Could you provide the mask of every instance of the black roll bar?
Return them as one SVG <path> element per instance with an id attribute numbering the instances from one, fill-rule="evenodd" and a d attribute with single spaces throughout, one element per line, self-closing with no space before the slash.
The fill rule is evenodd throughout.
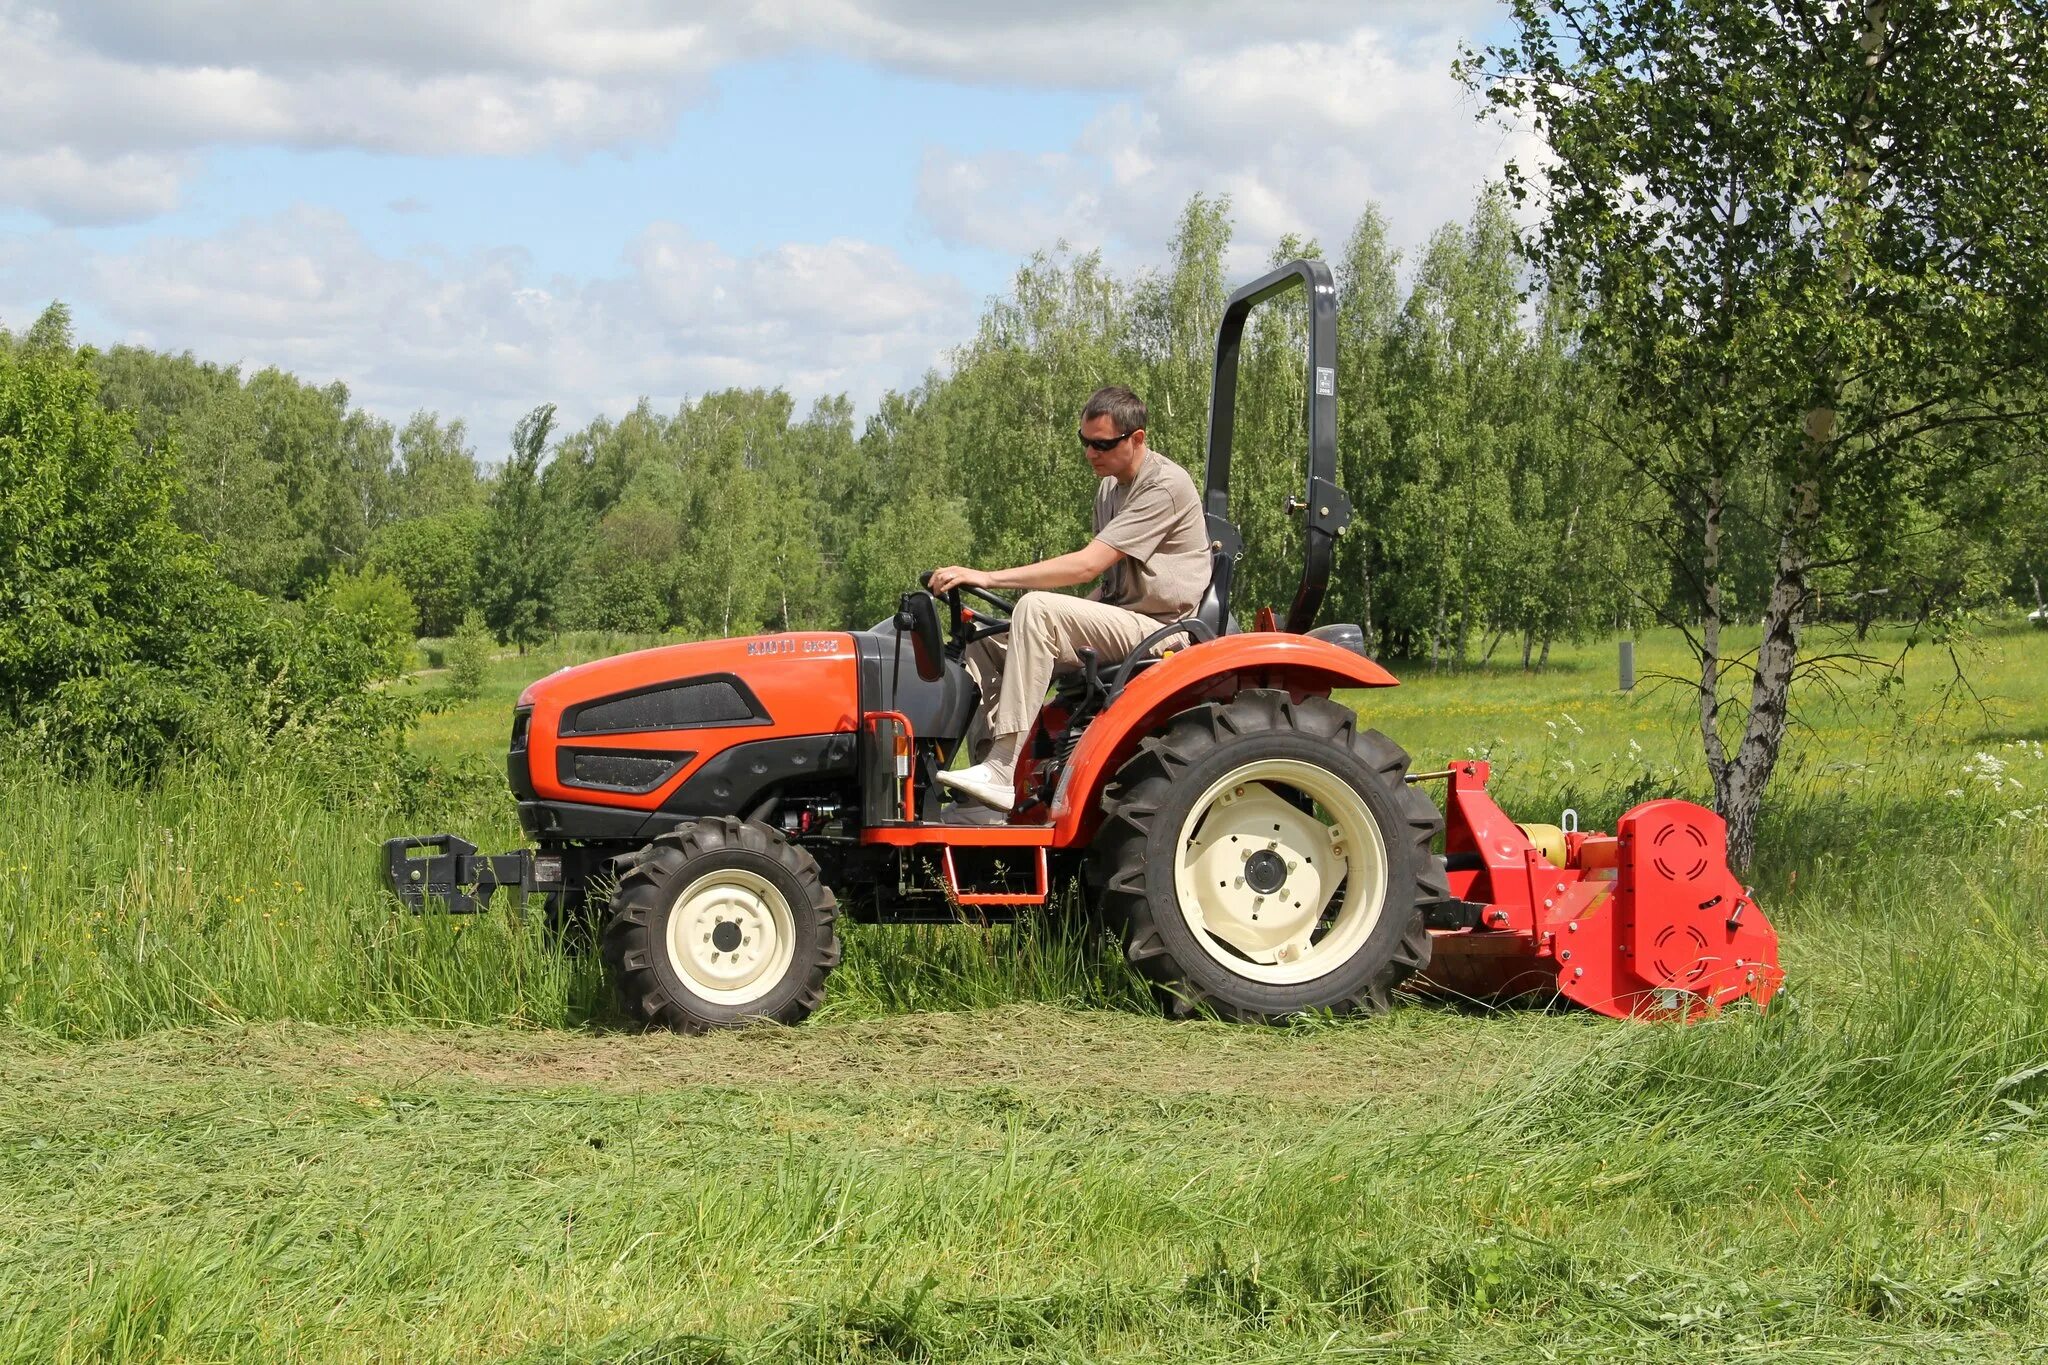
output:
<path id="1" fill-rule="evenodd" d="M 1255 306 L 1297 285 L 1305 286 L 1309 307 L 1305 426 L 1308 438 L 1306 500 L 1289 497 L 1288 511 L 1306 513 L 1303 575 L 1282 628 L 1298 634 L 1312 627 L 1328 585 L 1336 537 L 1351 520 L 1351 503 L 1337 483 L 1336 414 L 1336 293 L 1331 272 L 1323 261 L 1299 258 L 1236 290 L 1228 299 L 1219 325 L 1210 412 L 1204 506 L 1212 545 L 1235 546 L 1238 537 L 1229 519 L 1228 493 L 1240 350 L 1246 320 Z M 1219 573 L 1218 588 L 1226 617 L 1229 611 L 1227 573 Z"/>

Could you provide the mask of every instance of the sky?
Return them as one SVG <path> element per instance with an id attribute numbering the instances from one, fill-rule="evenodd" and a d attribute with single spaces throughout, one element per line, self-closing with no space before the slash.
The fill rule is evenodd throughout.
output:
<path id="1" fill-rule="evenodd" d="M 1231 271 L 1248 278 L 1289 231 L 1338 249 L 1367 203 L 1378 203 L 1408 256 L 1442 223 L 1457 219 L 1527 136 L 1490 123 L 1448 70 L 1461 41 L 1501 38 L 1505 20 L 1494 3 L 1414 0 L 1038 0 L 1027 7 L 956 0 L 758 0 L 743 4 L 417 0 L 68 0 L 60 6 L 0 0 L 0 325 L 21 331 L 55 298 L 71 305 L 79 341 L 139 344 L 347 385 L 357 403 L 395 421 L 422 407 L 467 422 L 480 454 L 493 459 L 520 413 L 551 400 L 572 426 L 648 398 L 661 410 L 725 385 L 783 386 L 801 401 L 844 391 L 862 408 L 941 364 L 1030 254 L 1063 241 L 1129 275 L 1162 264 L 1177 213 L 1191 194 L 1229 195 L 1237 235 Z"/>

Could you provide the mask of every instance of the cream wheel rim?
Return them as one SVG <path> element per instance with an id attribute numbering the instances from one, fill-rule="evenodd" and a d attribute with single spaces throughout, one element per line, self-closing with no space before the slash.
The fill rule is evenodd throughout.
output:
<path id="1" fill-rule="evenodd" d="M 672 966 L 691 990 L 710 1002 L 729 1005 L 748 1004 L 768 994 L 785 976 L 794 954 L 795 921 L 787 899 L 771 881 L 755 873 L 735 868 L 709 873 L 690 883 L 677 897 L 668 916 L 666 942 Z"/>
<path id="2" fill-rule="evenodd" d="M 1360 793 L 1333 773 L 1305 762 L 1275 759 L 1247 763 L 1210 785 L 1194 804 L 1179 832 L 1175 871 L 1176 898 L 1182 918 L 1204 952 L 1237 975 L 1266 984 L 1289 985 L 1312 980 L 1340 967 L 1359 951 L 1379 921 L 1387 896 L 1388 862 L 1383 834 Z M 1289 791 L 1311 799 L 1315 814 L 1282 793 Z"/>

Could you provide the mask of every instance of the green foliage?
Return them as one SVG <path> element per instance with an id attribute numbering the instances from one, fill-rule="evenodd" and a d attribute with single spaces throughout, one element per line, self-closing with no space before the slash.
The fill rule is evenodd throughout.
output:
<path id="1" fill-rule="evenodd" d="M 958 352 L 953 375 L 928 393 L 917 411 L 929 426 L 898 465 L 902 479 L 939 486 L 964 496 L 977 559 L 995 566 L 1020 564 L 1077 549 L 1088 537 L 1094 480 L 1076 439 L 1079 410 L 1092 390 L 1133 369 L 1125 338 L 1130 313 L 1127 287 L 1105 271 L 1097 255 L 1038 254 L 1017 271 L 1010 296 L 991 300 L 976 338 Z M 1173 451 L 1162 443 L 1160 448 L 1178 460 L 1194 459 L 1196 451 Z"/>
<path id="2" fill-rule="evenodd" d="M 1150 413 L 1149 443 L 1170 453 L 1199 477 L 1206 459 L 1208 405 L 1213 374 L 1213 345 L 1230 285 L 1224 265 L 1232 234 L 1228 198 L 1196 195 L 1184 206 L 1163 272 L 1141 276 L 1132 289 L 1129 345 L 1144 375 L 1142 392 Z"/>
<path id="3" fill-rule="evenodd" d="M 884 501 L 867 527 L 850 547 L 843 567 L 852 620 L 864 626 L 886 619 L 895 611 L 899 596 L 916 585 L 919 573 L 944 564 L 968 560 L 973 543 L 972 530 L 964 498 L 935 496 L 928 490 L 910 487 L 897 499 Z"/>
<path id="4" fill-rule="evenodd" d="M 791 405 L 786 394 L 727 390 L 685 406 L 668 434 L 678 457 L 676 464 L 653 471 L 652 490 L 678 515 L 687 551 L 674 562 L 674 605 L 677 624 L 690 633 L 711 636 L 756 633 L 772 616 L 771 580 L 762 567 L 774 552 L 778 536 L 766 517 L 771 488 L 764 468 L 771 447 L 788 428 Z"/>
<path id="5" fill-rule="evenodd" d="M 571 548 L 556 606 L 560 623 L 568 629 L 646 632 L 678 629 L 698 635 L 841 626 L 846 540 L 868 531 L 850 500 L 855 476 L 851 405 L 845 398 L 822 400 L 799 422 L 787 393 L 731 390 L 685 404 L 671 417 L 655 414 L 644 402 L 619 422 L 602 419 L 562 439 L 542 478 L 544 500 L 558 537 Z M 836 561 L 842 574 L 836 581 L 827 565 Z"/>
<path id="6" fill-rule="evenodd" d="M 369 660 L 368 677 L 394 677 L 404 672 L 411 664 L 417 609 L 405 585 L 395 577 L 370 568 L 358 573 L 333 575 L 308 602 L 309 614 L 326 626 L 353 634 Z"/>
<path id="7" fill-rule="evenodd" d="M 947 427 L 943 415 L 933 410 L 929 385 L 903 395 L 887 394 L 862 436 L 838 492 L 848 514 L 841 522 L 836 548 L 842 577 L 845 620 L 865 628 L 895 611 L 899 595 L 916 585 L 918 573 L 948 563 L 968 562 L 977 554 L 967 498 L 949 491 Z"/>
<path id="8" fill-rule="evenodd" d="M 135 443 L 146 452 L 168 446 L 177 453 L 178 489 L 175 507 L 179 523 L 213 543 L 228 579 L 267 596 L 300 596 L 313 590 L 332 570 L 356 567 L 375 530 L 396 514 L 393 433 L 389 425 L 352 406 L 344 384 L 312 385 L 273 368 L 244 379 L 238 369 L 128 346 L 84 357 L 100 377 L 105 403 L 135 415 Z"/>
<path id="9" fill-rule="evenodd" d="M 318 594 L 304 604 L 276 604 L 237 590 L 230 597 L 240 610 L 223 615 L 207 642 L 217 665 L 205 683 L 218 702 L 218 721 L 204 743 L 185 743 L 159 756 L 214 759 L 234 770 L 268 762 L 300 769 L 338 796 L 388 788 L 413 766 L 405 754 L 405 739 L 419 703 L 401 689 L 383 685 L 410 663 L 408 620 L 411 609 L 401 590 L 383 580 L 386 586 Z"/>
<path id="10" fill-rule="evenodd" d="M 554 404 L 542 404 L 519 421 L 512 434 L 512 453 L 493 487 L 479 559 L 479 597 L 486 622 L 499 635 L 524 648 L 544 638 L 554 626 L 555 608 L 566 557 L 558 520 L 549 507 L 542 486 L 540 468 L 554 420 Z"/>
<path id="11" fill-rule="evenodd" d="M 562 590 L 561 615 L 564 627 L 576 630 L 658 630 L 675 622 L 674 591 L 683 530 L 675 510 L 648 496 L 636 496 L 632 501 L 614 506 L 579 538 Z"/>
<path id="12" fill-rule="evenodd" d="M 234 605 L 198 541 L 175 527 L 170 512 L 176 478 L 169 453 L 137 460 L 130 445 L 128 422 L 101 409 L 92 374 L 38 345 L 0 358 L 0 625 L 0 722 L 46 736 L 50 747 L 79 761 L 89 754 L 148 764 L 182 736 L 201 728 L 208 697 L 191 683 L 211 664 L 205 636 L 209 624 Z"/>
<path id="13" fill-rule="evenodd" d="M 368 568 L 390 576 L 403 584 L 418 609 L 414 629 L 418 635 L 447 636 L 475 604 L 478 586 L 478 568 L 486 527 L 485 512 L 481 506 L 468 505 L 385 524 L 372 537 L 364 560 Z"/>
<path id="14" fill-rule="evenodd" d="M 175 448 L 135 449 L 128 419 L 101 406 L 94 374 L 64 355 L 27 351 L 0 355 L 0 630 L 0 725 L 15 743 L 68 770 L 105 766 L 146 774 L 170 762 L 209 755 L 237 760 L 288 751 L 353 780 L 394 759 L 411 713 L 407 702 L 367 687 L 404 667 L 413 609 L 399 584 L 375 577 L 341 580 L 303 606 L 271 603 L 223 581 L 204 545 L 174 523 Z"/>
<path id="15" fill-rule="evenodd" d="M 457 697 L 466 700 L 474 699 L 481 694 L 490 658 L 493 642 L 479 612 L 472 608 L 464 614 L 448 647 L 447 660 L 451 688 Z"/>
<path id="16" fill-rule="evenodd" d="M 459 419 L 445 424 L 435 415 L 424 411 L 415 413 L 397 436 L 396 462 L 390 473 L 390 513 L 399 520 L 447 515 L 480 508 L 487 493 L 468 444 L 466 427 Z"/>
<path id="17" fill-rule="evenodd" d="M 1387 511 L 1391 486 L 1401 478 L 1388 402 L 1391 353 L 1400 300 L 1396 275 L 1398 260 L 1388 243 L 1384 216 L 1370 205 L 1356 225 L 1341 258 L 1332 263 L 1338 289 L 1338 479 L 1356 508 L 1354 526 L 1337 544 L 1329 608 L 1331 619 L 1357 621 L 1365 631 L 1368 653 L 1386 654 L 1392 622 L 1384 620 L 1391 526 Z"/>

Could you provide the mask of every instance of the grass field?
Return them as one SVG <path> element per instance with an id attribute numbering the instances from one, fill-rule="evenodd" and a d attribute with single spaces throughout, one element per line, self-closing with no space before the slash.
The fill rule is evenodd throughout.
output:
<path id="1" fill-rule="evenodd" d="M 1672 1029 L 1529 1011 L 1484 1015 L 1410 1003 L 1385 1019 L 1263 1030 L 1161 1021 L 1117 964 L 1058 931 L 854 930 L 826 1009 L 806 1027 L 693 1040 L 614 1032 L 595 973 L 510 914 L 457 922 L 396 915 L 374 884 L 375 843 L 400 828 L 451 827 L 508 848 L 518 841 L 499 766 L 509 698 L 531 677 L 608 646 L 590 640 L 496 663 L 483 699 L 425 717 L 415 742 L 450 775 L 427 789 L 335 805 L 283 775 L 178 775 L 147 794 L 19 772 L 0 780 L 16 830 L 0 866 L 0 1357 L 29 1360 L 508 1359 L 538 1361 L 1569 1359 L 2021 1359 L 2048 1348 L 2048 633 L 1988 630 L 1967 660 L 1980 703 L 1944 692 L 1945 659 L 1915 655 L 1903 687 L 1812 691 L 1763 826 L 1756 891 L 1782 933 L 1792 995 L 1780 1010 Z M 1508 808 L 1547 820 L 1568 803 L 1599 825 L 1645 795 L 1704 792 L 1683 694 L 1613 691 L 1613 648 L 1568 650 L 1549 674 L 1412 675 L 1402 689 L 1347 698 L 1422 761 L 1489 753 Z M 1643 670 L 1680 671 L 1676 640 L 1644 641 Z"/>

